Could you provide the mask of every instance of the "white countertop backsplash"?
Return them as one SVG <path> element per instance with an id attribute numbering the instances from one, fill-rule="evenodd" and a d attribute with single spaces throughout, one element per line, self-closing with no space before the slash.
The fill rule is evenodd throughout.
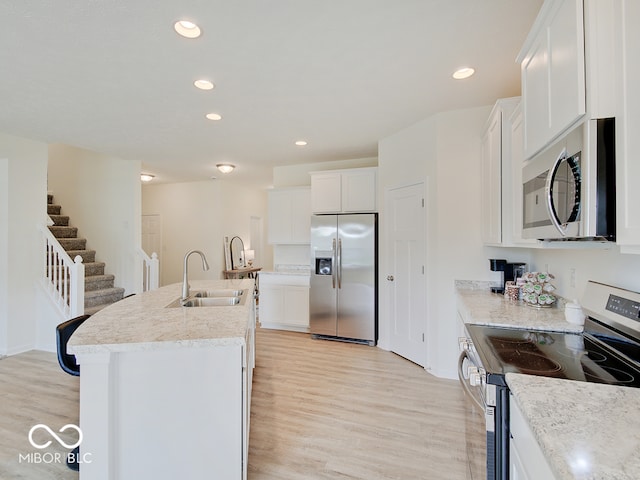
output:
<path id="1" fill-rule="evenodd" d="M 607 385 L 528 375 L 509 373 L 505 376 L 510 389 L 558 480 L 573 479 L 606 480 L 637 480 L 640 475 L 640 389 L 628 387 Z"/>

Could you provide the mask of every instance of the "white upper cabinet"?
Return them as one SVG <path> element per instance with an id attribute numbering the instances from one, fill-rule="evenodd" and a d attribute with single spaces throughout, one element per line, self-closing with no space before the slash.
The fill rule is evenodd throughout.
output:
<path id="1" fill-rule="evenodd" d="M 553 0 L 545 2 L 536 20 L 518 60 L 521 64 L 521 73 L 524 115 L 525 119 L 524 142 L 525 157 L 529 158 L 541 150 L 560 134 L 586 113 L 585 92 L 585 56 L 583 6 L 582 0 Z"/>
<path id="2" fill-rule="evenodd" d="M 376 183 L 377 167 L 362 168 L 317 172 L 311 172 L 311 207 L 313 213 L 356 213 L 373 212 L 377 211 L 376 195 L 377 181 Z"/>
<path id="3" fill-rule="evenodd" d="M 511 138 L 510 153 L 511 179 L 507 178 L 503 178 L 503 197 L 507 200 L 503 202 L 503 215 L 510 215 L 510 220 L 511 232 L 505 232 L 506 238 L 503 238 L 503 244 L 509 244 L 513 246 L 523 246 L 530 247 L 538 245 L 538 241 L 534 239 L 524 239 L 522 235 L 523 229 L 523 188 L 522 175 L 524 160 L 524 123 L 521 103 L 519 103 L 510 118 Z"/>
<path id="4" fill-rule="evenodd" d="M 617 86 L 616 147 L 617 241 L 623 253 L 640 253 L 640 190 L 637 185 L 640 178 L 640 89 L 636 83 L 640 73 L 640 2 L 636 0 L 617 0 L 615 4 L 616 44 L 614 50 L 615 54 Z"/>
<path id="5" fill-rule="evenodd" d="M 482 240 L 487 245 L 501 245 L 508 246 L 512 244 L 512 211 L 513 207 L 512 164 L 511 129 L 510 117 L 520 101 L 519 97 L 498 100 L 492 111 L 486 124 L 482 142 L 482 184 L 481 188 L 482 196 L 481 200 L 482 216 Z M 521 168 L 521 164 L 514 168 Z"/>
<path id="6" fill-rule="evenodd" d="M 273 244 L 306 244 L 310 243 L 311 196 L 309 187 L 298 187 L 296 188 L 275 189 L 268 192 L 268 243 Z"/>
<path id="7" fill-rule="evenodd" d="M 502 241 L 502 213 L 501 198 L 502 194 L 501 185 L 502 171 L 501 167 L 502 157 L 502 124 L 503 110 L 497 103 L 489 118 L 488 124 L 482 140 L 482 213 L 483 217 L 482 226 L 482 236 L 484 244 L 499 245 Z"/>
<path id="8" fill-rule="evenodd" d="M 613 15 L 613 2 L 619 0 L 546 0 L 518 57 L 521 67 L 524 125 L 524 144 L 525 158 L 531 158 L 584 118 L 604 118 L 616 116 L 615 96 L 614 51 L 615 29 Z"/>

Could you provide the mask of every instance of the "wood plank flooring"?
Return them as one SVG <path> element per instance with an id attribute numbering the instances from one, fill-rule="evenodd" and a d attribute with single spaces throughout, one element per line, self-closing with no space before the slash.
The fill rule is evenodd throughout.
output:
<path id="1" fill-rule="evenodd" d="M 253 388 L 249 461 L 249 476 L 250 480 L 283 479 L 396 479 L 400 480 L 427 479 L 465 479 L 469 473 L 465 443 L 465 414 L 467 407 L 462 390 L 457 381 L 437 379 L 418 366 L 392 353 L 366 346 L 313 339 L 304 334 L 262 330 L 257 337 L 257 357 Z"/>
<path id="2" fill-rule="evenodd" d="M 254 375 L 249 458 L 249 480 L 320 479 L 413 480 L 464 479 L 469 476 L 465 441 L 465 413 L 467 408 L 461 388 L 456 381 L 437 379 L 418 366 L 389 352 L 366 346 L 311 339 L 307 334 L 258 329 L 257 335 L 257 365 Z M 39 480 L 77 479 L 79 475 L 62 464 L 27 464 L 18 462 L 19 453 L 34 451 L 28 442 L 28 431 L 36 422 L 56 426 L 78 422 L 78 378 L 70 376 L 60 370 L 54 354 L 33 351 L 0 360 L 0 479 Z"/>
<path id="3" fill-rule="evenodd" d="M 60 454 L 61 461 L 35 463 L 26 461 L 20 462 L 19 455 L 37 451 L 30 444 L 28 438 L 29 431 L 35 424 L 44 424 L 49 426 L 55 431 L 69 423 L 78 424 L 79 410 L 79 378 L 69 375 L 61 370 L 55 354 L 41 351 L 32 351 L 0 359 L 0 480 L 78 480 L 78 473 L 68 469 L 65 462 L 66 451 L 55 440 L 45 452 Z M 44 432 L 34 432 L 34 438 L 39 442 L 44 442 L 51 438 Z M 76 440 L 75 435 L 60 434 L 61 438 L 70 443 Z"/>

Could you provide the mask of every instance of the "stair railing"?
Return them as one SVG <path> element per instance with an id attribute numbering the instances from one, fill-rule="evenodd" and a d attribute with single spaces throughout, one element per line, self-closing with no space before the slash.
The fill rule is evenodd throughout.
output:
<path id="1" fill-rule="evenodd" d="M 72 259 L 47 227 L 41 224 L 40 229 L 42 234 L 43 248 L 45 253 L 43 282 L 45 289 L 61 312 L 69 319 L 84 314 L 85 266 L 82 257 L 79 255 Z"/>
<path id="2" fill-rule="evenodd" d="M 159 261 L 157 253 L 154 251 L 150 257 L 144 250 L 140 248 L 138 251 L 143 260 L 143 279 L 142 292 L 159 288 Z"/>

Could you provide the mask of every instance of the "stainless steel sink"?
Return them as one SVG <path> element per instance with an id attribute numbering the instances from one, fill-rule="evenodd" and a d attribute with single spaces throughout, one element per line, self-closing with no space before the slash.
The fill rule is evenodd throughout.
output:
<path id="1" fill-rule="evenodd" d="M 189 307 L 203 307 L 232 306 L 241 305 L 245 303 L 247 295 L 245 290 L 223 289 L 218 289 L 214 290 L 193 291 L 187 300 L 183 301 L 179 298 L 170 303 L 166 308 Z"/>
<path id="2" fill-rule="evenodd" d="M 193 292 L 191 296 L 198 298 L 221 297 L 238 297 L 243 294 L 243 290 L 225 289 L 220 289 L 216 290 L 197 291 Z"/>
<path id="3" fill-rule="evenodd" d="M 187 307 L 199 307 L 222 306 L 231 306 L 240 304 L 241 297 L 234 296 L 236 297 L 198 297 L 187 300 L 182 306 Z"/>

